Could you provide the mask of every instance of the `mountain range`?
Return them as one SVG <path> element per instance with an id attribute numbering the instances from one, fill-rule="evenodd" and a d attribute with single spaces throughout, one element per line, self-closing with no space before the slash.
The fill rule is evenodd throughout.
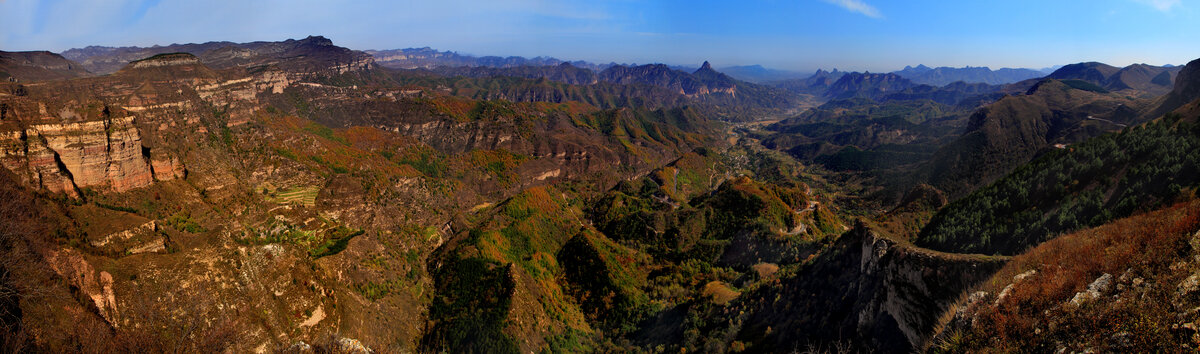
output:
<path id="1" fill-rule="evenodd" d="M 480 67 L 507 68 L 527 66 L 554 66 L 565 63 L 578 67 L 598 71 L 618 64 L 595 64 L 583 61 L 566 61 L 550 57 L 540 57 L 528 58 L 516 56 L 503 57 L 495 56 L 472 56 L 449 51 L 439 51 L 428 47 L 420 48 L 395 49 L 391 50 L 370 50 L 364 51 L 373 56 L 379 64 L 387 67 L 401 69 L 414 69 L 418 68 L 431 69 L 441 67 Z"/>
<path id="2" fill-rule="evenodd" d="M 704 64 L 695 69 L 656 64 L 592 66 L 546 59 L 478 58 L 424 49 L 381 54 L 346 49 L 321 36 L 268 42 L 214 42 L 143 48 L 83 48 L 62 56 L 47 52 L 0 52 L 0 270 L 0 348 L 17 352 L 754 352 L 1195 352 L 1200 304 L 1200 208 L 1200 58 L 1183 67 L 1078 63 L 1024 80 L 999 84 L 961 81 L 929 85 L 897 73 L 818 71 L 810 76 L 752 84 Z"/>
<path id="3" fill-rule="evenodd" d="M 987 67 L 968 67 L 960 68 L 942 67 L 932 68 L 922 65 L 916 67 L 908 66 L 901 70 L 893 72 L 916 83 L 937 86 L 943 86 L 955 82 L 961 81 L 969 83 L 983 83 L 993 85 L 999 85 L 1017 82 L 1033 78 L 1045 76 L 1047 72 L 1029 69 L 1017 69 L 1005 68 L 993 70 Z"/>

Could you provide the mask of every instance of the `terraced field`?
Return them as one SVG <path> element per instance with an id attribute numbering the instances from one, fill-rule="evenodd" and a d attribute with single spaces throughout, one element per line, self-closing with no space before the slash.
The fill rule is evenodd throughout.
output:
<path id="1" fill-rule="evenodd" d="M 315 207 L 315 201 L 320 188 L 316 186 L 295 186 L 275 193 L 273 197 L 269 197 L 268 199 L 277 203 L 292 203 L 311 207 Z"/>

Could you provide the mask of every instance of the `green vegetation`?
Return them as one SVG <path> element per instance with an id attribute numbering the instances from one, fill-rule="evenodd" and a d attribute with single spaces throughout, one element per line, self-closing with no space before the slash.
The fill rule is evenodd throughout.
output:
<path id="1" fill-rule="evenodd" d="M 1169 115 L 1162 120 L 1100 137 L 1054 152 L 1018 169 L 1006 177 L 943 208 L 920 233 L 916 244 L 935 249 L 959 253 L 1016 254 L 1062 233 L 1103 224 L 1111 220 L 1158 207 L 1200 186 L 1200 125 L 1180 121 L 1179 116 Z"/>
<path id="2" fill-rule="evenodd" d="M 194 220 L 191 217 L 190 213 L 186 211 L 181 211 L 174 214 L 165 220 L 165 223 L 181 231 L 192 233 L 202 233 L 208 231 L 200 225 Z"/>
<path id="3" fill-rule="evenodd" d="M 562 247 L 557 256 L 558 263 L 563 265 L 563 276 L 570 284 L 568 291 L 580 304 L 581 308 L 591 322 L 619 334 L 632 333 L 651 310 L 648 295 L 641 289 L 646 283 L 646 274 L 641 272 L 634 252 L 614 243 L 601 235 L 594 235 L 590 232 L 584 232 L 575 236 Z"/>
<path id="4" fill-rule="evenodd" d="M 260 228 L 248 227 L 242 233 L 242 237 L 235 239 L 242 244 L 254 245 L 278 243 L 291 244 L 299 247 L 313 259 L 337 254 L 344 250 L 352 238 L 364 234 L 363 230 L 352 229 L 341 225 L 334 225 L 314 230 L 306 230 L 281 219 L 275 219 Z M 326 219 L 325 224 L 331 224 Z"/>
<path id="5" fill-rule="evenodd" d="M 297 155 L 291 151 L 285 148 L 274 148 L 275 152 L 279 155 L 294 161 L 298 161 L 299 159 Z"/>
<path id="6" fill-rule="evenodd" d="M 496 262 L 473 257 L 455 260 L 438 268 L 433 275 L 437 294 L 429 309 L 433 325 L 421 340 L 422 347 L 426 350 L 471 353 L 493 352 L 498 353 L 517 353 L 518 348 L 514 340 L 503 331 L 507 324 L 506 317 L 511 305 L 511 296 L 515 285 L 509 274 L 510 267 Z"/>
<path id="7" fill-rule="evenodd" d="M 484 171 L 504 185 L 509 185 L 515 182 L 520 177 L 517 173 L 516 168 L 519 164 L 528 159 L 527 156 L 515 154 L 505 149 L 497 150 L 475 150 L 470 153 L 470 163 L 476 167 L 482 167 Z"/>
<path id="8" fill-rule="evenodd" d="M 376 301 L 390 295 L 407 288 L 420 291 L 420 284 L 412 282 L 411 280 L 395 279 L 383 281 L 384 282 L 369 281 L 365 283 L 352 285 L 352 288 L 361 295 L 371 301 Z M 405 284 L 413 284 L 409 287 L 406 287 Z"/>
<path id="9" fill-rule="evenodd" d="M 329 240 L 315 246 L 309 253 L 313 258 L 319 258 L 339 253 L 345 249 L 352 238 L 364 234 L 364 230 L 358 230 L 352 229 L 339 225 L 329 232 Z"/>
<path id="10" fill-rule="evenodd" d="M 449 169 L 444 156 L 435 150 L 429 148 L 426 148 L 404 153 L 397 163 L 409 165 L 427 177 L 432 178 L 441 178 L 446 177 Z"/>
<path id="11" fill-rule="evenodd" d="M 321 137 L 327 139 L 340 143 L 343 145 L 350 145 L 347 139 L 344 137 L 336 135 L 333 129 L 319 123 L 313 122 L 309 122 L 303 127 L 303 131 L 305 131 Z"/>
<path id="12" fill-rule="evenodd" d="M 1097 85 L 1087 81 L 1079 80 L 1061 80 L 1064 84 L 1072 88 L 1086 91 L 1100 93 L 1104 94 L 1109 93 L 1109 91 Z"/>
<path id="13" fill-rule="evenodd" d="M 789 187 L 758 182 L 746 177 L 729 180 L 711 194 L 702 196 L 676 208 L 657 199 L 655 195 L 661 195 L 660 186 L 647 178 L 633 183 L 623 183 L 596 203 L 591 216 L 599 230 L 623 242 L 630 242 L 644 248 L 656 257 L 675 260 L 694 259 L 715 262 L 734 235 L 744 232 L 763 238 L 774 238 L 797 227 L 802 223 L 812 224 L 802 238 L 813 241 L 841 232 L 839 223 L 829 213 L 818 213 L 822 218 L 819 226 L 797 211 L 809 208 L 809 198 L 802 187 Z"/>
<path id="14" fill-rule="evenodd" d="M 173 57 L 190 58 L 195 58 L 195 56 L 189 53 L 183 52 L 173 52 L 167 53 L 158 54 L 145 58 L 133 61 L 130 63 L 134 63 L 151 60 L 171 58 Z"/>
<path id="15" fill-rule="evenodd" d="M 310 155 L 309 158 L 314 162 L 320 165 L 330 169 L 333 173 L 349 173 L 350 170 L 346 167 L 343 166 L 340 162 L 336 162 L 332 160 L 328 160 L 320 156 L 314 155 Z"/>
<path id="16" fill-rule="evenodd" d="M 528 321 L 534 318 L 547 318 L 578 330 L 587 330 L 586 319 L 566 295 L 559 280 L 562 272 L 554 256 L 572 234 L 576 234 L 580 228 L 579 213 L 555 192 L 543 186 L 526 190 L 493 208 L 493 213 L 469 230 L 459 247 L 475 250 L 447 257 L 433 275 L 437 292 L 429 315 L 438 326 L 422 340 L 426 348 L 462 352 L 478 351 L 477 345 L 506 347 L 511 340 L 500 331 L 507 327 L 508 313 L 515 280 L 522 279 L 523 286 L 536 285 L 539 298 L 535 304 L 522 304 L 519 320 Z"/>

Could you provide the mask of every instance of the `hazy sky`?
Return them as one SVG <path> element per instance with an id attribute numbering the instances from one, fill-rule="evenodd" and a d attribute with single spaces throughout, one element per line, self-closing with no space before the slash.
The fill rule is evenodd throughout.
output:
<path id="1" fill-rule="evenodd" d="M 1121 66 L 1133 63 L 1182 64 L 1200 57 L 1200 2 L 1177 0 L 741 0 L 722 1 L 684 0 L 509 0 L 277 1 L 221 0 L 189 1 L 165 0 L 0 0 L 0 50 L 62 50 L 90 45 L 124 46 L 216 41 L 282 40 L 322 34 L 339 45 L 357 49 L 387 49 L 425 46 L 475 55 L 555 56 L 562 59 L 628 63 L 660 62 L 695 66 L 707 59 L 718 67 L 749 64 L 806 71 L 818 68 L 889 71 L 920 63 L 932 66 L 1042 67 L 1085 61 L 1099 61 Z"/>

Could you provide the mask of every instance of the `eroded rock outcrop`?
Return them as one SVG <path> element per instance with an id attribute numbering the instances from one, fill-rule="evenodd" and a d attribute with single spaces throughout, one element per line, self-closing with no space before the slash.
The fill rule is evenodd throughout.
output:
<path id="1" fill-rule="evenodd" d="M 84 257 L 80 252 L 69 248 L 65 248 L 55 251 L 50 251 L 46 258 L 52 269 L 77 291 L 77 296 L 91 300 L 91 304 L 95 306 L 94 310 L 111 325 L 118 326 L 118 317 L 117 304 L 113 287 L 113 278 L 111 274 L 105 271 L 97 271 Z"/>
<path id="2" fill-rule="evenodd" d="M 167 180 L 182 177 L 185 171 L 177 158 L 162 154 L 151 160 L 149 149 L 142 147 L 139 131 L 133 123 L 134 116 L 118 118 L 80 122 L 36 124 L 20 130 L 6 132 L 0 139 L 3 166 L 23 176 L 23 181 L 29 185 L 55 192 L 63 192 L 71 196 L 78 196 L 78 188 L 98 187 L 120 192 L 149 185 L 156 180 Z"/>

